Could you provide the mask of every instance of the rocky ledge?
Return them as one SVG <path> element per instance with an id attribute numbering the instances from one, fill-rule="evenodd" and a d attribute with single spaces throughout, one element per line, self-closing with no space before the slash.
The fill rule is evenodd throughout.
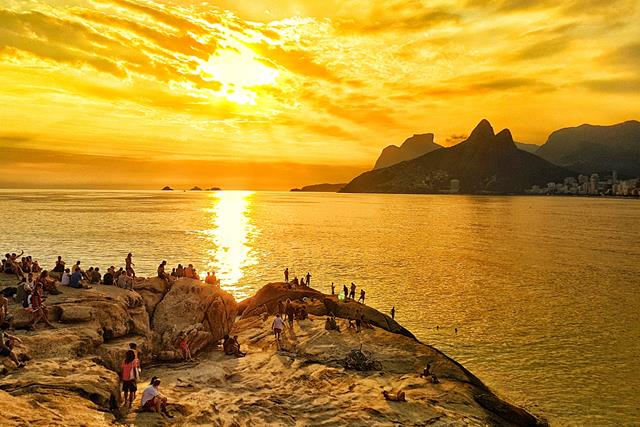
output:
<path id="1" fill-rule="evenodd" d="M 533 426 L 545 423 L 524 410 L 499 398 L 469 371 L 439 351 L 416 340 L 410 332 L 384 314 L 359 303 L 342 301 L 309 288 L 291 289 L 283 283 L 268 284 L 249 299 L 237 304 L 231 295 L 218 288 L 191 279 L 180 279 L 171 286 L 158 278 L 137 281 L 134 292 L 100 284 L 89 290 L 64 288 L 62 294 L 46 299 L 56 328 L 26 331 L 30 316 L 18 303 L 9 304 L 15 318 L 13 334 L 23 340 L 14 350 L 28 364 L 20 370 L 3 358 L 7 373 L 0 377 L 0 425 L 42 425 L 73 426 L 125 424 L 130 425 L 212 425 L 239 426 L 262 425 L 510 425 Z M 161 392 L 167 396 L 175 419 L 167 420 L 154 413 L 122 410 L 117 369 L 130 342 L 136 342 L 141 352 L 144 380 L 156 376 L 162 379 Z M 288 299 L 307 310 L 309 316 L 283 332 L 282 349 L 278 351 L 270 328 L 274 312 Z M 362 371 L 344 369 L 343 360 L 351 350 L 362 348 L 380 363 L 382 370 Z M 225 334 L 236 334 L 247 356 L 238 359 L 224 354 L 217 345 Z M 196 361 L 183 363 L 175 348 L 175 338 L 184 331 Z M 405 391 L 407 402 L 386 401 L 381 391 Z M 427 362 L 440 381 L 436 384 L 418 377 Z M 348 327 L 348 318 L 364 316 L 364 326 L 360 332 Z M 324 328 L 329 314 L 336 315 L 339 331 Z M 13 284 L 0 273 L 0 288 Z"/>

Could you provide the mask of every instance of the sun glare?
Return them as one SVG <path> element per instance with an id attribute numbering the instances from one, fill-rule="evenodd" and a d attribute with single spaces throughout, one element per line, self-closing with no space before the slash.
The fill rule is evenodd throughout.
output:
<path id="1" fill-rule="evenodd" d="M 209 256 L 211 260 L 206 269 L 215 271 L 222 288 L 232 292 L 238 297 L 247 297 L 237 285 L 244 275 L 244 268 L 257 263 L 251 253 L 250 241 L 255 227 L 250 223 L 251 198 L 253 191 L 225 191 L 212 194 L 211 207 L 206 210 L 211 214 L 210 221 L 210 229 L 203 231 L 210 244 Z"/>
<path id="2" fill-rule="evenodd" d="M 220 82 L 222 86 L 217 94 L 239 104 L 256 104 L 257 93 L 255 87 L 274 84 L 279 74 L 278 70 L 267 66 L 258 60 L 252 50 L 243 46 L 232 49 L 221 49 L 211 56 L 208 61 L 201 64 L 198 70 L 203 79 Z"/>

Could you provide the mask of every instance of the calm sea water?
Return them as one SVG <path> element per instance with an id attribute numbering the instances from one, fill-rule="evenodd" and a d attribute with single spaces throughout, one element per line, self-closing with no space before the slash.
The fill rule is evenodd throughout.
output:
<path id="1" fill-rule="evenodd" d="M 85 266 L 123 265 L 126 252 L 133 252 L 138 274 L 154 274 L 160 260 L 165 259 L 172 265 L 191 262 L 200 269 L 215 269 L 224 287 L 242 299 L 267 282 L 281 280 L 283 267 L 289 266 L 292 276 L 312 273 L 312 286 L 328 292 L 332 281 L 339 285 L 353 281 L 367 291 L 367 303 L 381 310 L 397 309 L 397 319 L 423 340 L 459 360 L 499 394 L 544 416 L 556 425 L 640 425 L 640 202 L 629 200 L 571 198 L 313 194 L 309 193 L 247 192 L 193 193 L 172 192 L 0 191 L 0 240 L 3 252 L 24 249 L 49 268 L 59 253 L 70 263 L 80 258 Z"/>

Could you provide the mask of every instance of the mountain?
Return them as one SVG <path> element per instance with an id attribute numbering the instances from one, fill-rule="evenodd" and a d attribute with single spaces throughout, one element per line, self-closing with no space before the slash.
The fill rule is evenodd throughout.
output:
<path id="1" fill-rule="evenodd" d="M 585 174 L 610 172 L 616 170 L 619 174 L 634 177 L 640 176 L 640 122 L 633 120 L 610 126 L 598 126 L 586 124 L 577 127 L 561 129 L 552 133 L 545 144 L 536 152 L 537 155 L 553 163 Z"/>
<path id="2" fill-rule="evenodd" d="M 485 193 L 520 193 L 534 185 L 544 185 L 548 182 L 562 180 L 568 176 L 574 176 L 573 172 L 550 163 L 532 154 L 517 148 L 508 129 L 495 134 L 488 120 L 482 120 L 466 140 L 457 145 L 433 151 L 415 159 L 382 169 L 366 172 L 355 178 L 341 192 L 414 193 L 437 193 L 456 192 L 472 194 Z"/>
<path id="3" fill-rule="evenodd" d="M 539 145 L 522 143 L 518 142 L 514 142 L 517 148 L 523 151 L 529 152 L 531 153 L 535 153 L 540 147 Z"/>
<path id="4" fill-rule="evenodd" d="M 426 134 L 416 134 L 409 138 L 399 147 L 395 145 L 390 145 L 383 149 L 373 168 L 374 170 L 384 168 L 404 161 L 411 160 L 442 147 L 434 142 L 434 136 L 431 132 Z"/>
<path id="5" fill-rule="evenodd" d="M 347 184 L 345 183 L 334 184 L 326 183 L 318 184 L 305 186 L 301 188 L 294 188 L 289 191 L 296 192 L 338 192 Z"/>

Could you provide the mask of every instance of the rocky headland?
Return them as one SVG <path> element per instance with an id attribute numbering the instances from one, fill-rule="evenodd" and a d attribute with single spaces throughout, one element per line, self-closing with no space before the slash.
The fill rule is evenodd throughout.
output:
<path id="1" fill-rule="evenodd" d="M 372 308 L 353 301 L 345 302 L 310 288 L 291 288 L 283 283 L 269 283 L 250 298 L 238 304 L 231 295 L 218 287 L 183 278 L 170 285 L 158 278 L 137 280 L 133 291 L 98 284 L 91 289 L 62 288 L 62 295 L 49 295 L 46 301 L 55 330 L 40 325 L 36 331 L 27 330 L 31 316 L 19 303 L 9 303 L 15 329 L 11 333 L 23 341 L 14 350 L 28 365 L 20 369 L 3 357 L 4 372 L 0 377 L 0 425 L 100 426 L 117 424 L 146 426 L 161 425 L 205 425 L 230 426 L 281 425 L 449 425 L 541 425 L 545 422 L 496 396 L 467 369 L 434 348 L 419 342 L 413 335 L 394 320 Z M 137 342 L 143 366 L 137 401 L 152 375 L 161 378 L 161 392 L 168 397 L 174 418 L 168 421 L 157 414 L 122 409 L 117 369 L 130 342 Z M 288 299 L 309 311 L 308 319 L 296 320 L 293 329 L 284 329 L 282 347 L 278 352 L 271 329 L 272 315 Z M 361 348 L 381 363 L 382 370 L 362 371 L 345 369 L 342 362 L 351 350 Z M 225 356 L 218 344 L 225 334 L 237 335 L 247 357 Z M 175 339 L 184 331 L 196 361 L 183 362 L 175 346 Z M 407 402 L 385 401 L 381 391 L 405 391 Z M 435 384 L 418 376 L 427 363 L 440 381 Z M 348 319 L 363 316 L 365 326 L 360 333 L 348 326 Z M 15 278 L 0 273 L 0 289 L 15 286 Z M 340 331 L 324 328 L 328 315 L 335 314 Z"/>

